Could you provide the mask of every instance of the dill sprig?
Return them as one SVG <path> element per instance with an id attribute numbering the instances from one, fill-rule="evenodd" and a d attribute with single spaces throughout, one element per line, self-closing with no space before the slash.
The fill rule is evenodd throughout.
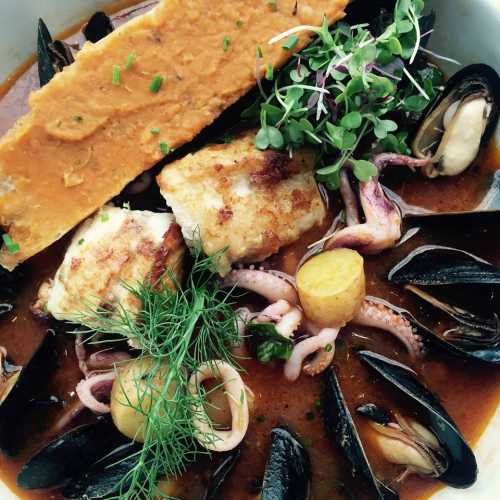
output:
<path id="1" fill-rule="evenodd" d="M 210 432 L 200 436 L 192 421 L 194 416 L 211 426 L 211 422 L 203 409 L 205 392 L 202 387 L 194 397 L 187 389 L 190 375 L 203 363 L 219 359 L 235 365 L 229 346 L 238 339 L 235 314 L 231 306 L 232 297 L 231 292 L 222 290 L 212 271 L 216 257 L 202 258 L 198 251 L 193 266 L 187 277 L 185 286 L 180 288 L 171 274 L 168 279 L 176 284 L 175 290 L 156 284 L 144 283 L 132 286 L 123 285 L 142 302 L 142 310 L 136 318 L 123 308 L 114 317 L 104 310 L 92 310 L 79 320 L 84 324 L 91 324 L 93 333 L 117 333 L 125 337 L 141 352 L 140 356 L 149 358 L 151 367 L 137 382 L 138 403 L 123 401 L 145 417 L 144 432 L 144 446 L 135 455 L 135 464 L 122 480 L 119 492 L 115 498 L 122 500 L 137 500 L 145 498 L 170 498 L 157 487 L 159 479 L 174 479 L 186 471 L 186 466 L 201 454 L 210 453 L 198 445 L 213 443 L 217 436 Z M 159 373 L 165 382 L 158 388 Z"/>

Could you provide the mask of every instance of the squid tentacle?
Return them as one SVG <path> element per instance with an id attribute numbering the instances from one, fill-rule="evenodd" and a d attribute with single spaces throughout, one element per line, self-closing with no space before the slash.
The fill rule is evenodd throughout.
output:
<path id="1" fill-rule="evenodd" d="M 425 355 L 425 348 L 423 342 L 422 337 L 416 333 L 409 320 L 402 315 L 393 310 L 385 304 L 365 299 L 361 308 L 353 319 L 352 323 L 362 326 L 378 328 L 389 332 L 396 336 L 405 346 L 412 358 L 416 359 L 421 358 Z"/>
<path id="2" fill-rule="evenodd" d="M 222 283 L 223 287 L 231 287 L 235 286 L 249 290 L 261 295 L 269 301 L 273 303 L 282 299 L 296 306 L 299 302 L 297 293 L 293 285 L 281 278 L 271 273 L 262 270 L 242 269 L 231 271 L 224 279 Z"/>

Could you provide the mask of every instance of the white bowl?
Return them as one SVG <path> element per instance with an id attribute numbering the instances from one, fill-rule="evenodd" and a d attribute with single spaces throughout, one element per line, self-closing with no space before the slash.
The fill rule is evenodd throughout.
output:
<path id="1" fill-rule="evenodd" d="M 479 62 L 488 63 L 500 71 L 500 45 L 497 40 L 500 29 L 500 0 L 428 0 L 426 4 L 437 11 L 437 22 L 430 49 L 436 52 L 458 60 L 464 64 Z M 69 1 L 57 0 L 0 0 L 0 83 L 4 79 L 32 54 L 36 45 L 36 34 L 35 30 L 37 19 L 42 16 L 54 33 L 65 29 L 78 22 L 104 5 L 114 3 L 107 0 L 73 0 Z M 500 452 L 498 448 L 500 429 L 500 407 L 475 447 L 479 470 L 478 482 L 471 488 L 463 491 L 447 488 L 433 495 L 433 500 L 495 500 L 499 498 L 500 484 Z M 5 500 L 13 500 L 17 498 L 0 481 L 0 499 Z M 453 72 L 453 67 L 444 63 L 444 68 Z"/>

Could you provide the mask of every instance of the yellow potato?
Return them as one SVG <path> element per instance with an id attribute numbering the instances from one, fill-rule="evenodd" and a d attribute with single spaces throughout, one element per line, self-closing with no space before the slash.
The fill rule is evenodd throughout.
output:
<path id="1" fill-rule="evenodd" d="M 312 258 L 301 267 L 296 276 L 297 289 L 301 303 L 307 318 L 320 327 L 341 327 L 351 320 L 359 309 L 365 296 L 365 278 L 363 266 L 363 259 L 359 253 L 350 249 L 341 248 L 324 252 Z"/>
<path id="2" fill-rule="evenodd" d="M 168 371 L 166 363 L 159 365 L 158 362 L 153 362 L 151 358 L 144 357 L 135 359 L 117 369 L 117 377 L 114 382 L 111 394 L 111 414 L 114 424 L 122 434 L 138 442 L 144 442 L 145 434 L 146 415 L 150 410 L 153 403 L 164 386 Z M 164 397 L 171 398 L 176 387 L 173 383 Z"/>

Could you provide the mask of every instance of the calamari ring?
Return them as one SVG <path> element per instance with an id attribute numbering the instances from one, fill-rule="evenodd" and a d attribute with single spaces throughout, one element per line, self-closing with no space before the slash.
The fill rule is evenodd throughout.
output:
<path id="1" fill-rule="evenodd" d="M 189 382 L 189 391 L 194 397 L 198 396 L 198 390 L 201 383 L 208 379 L 215 378 L 222 379 L 231 412 L 232 421 L 231 430 L 216 430 L 210 425 L 208 417 L 202 403 L 198 403 L 193 406 L 193 423 L 197 431 L 196 437 L 202 446 L 213 451 L 221 452 L 233 449 L 242 441 L 247 431 L 249 423 L 249 409 L 245 386 L 238 372 L 229 364 L 219 359 L 202 364 L 191 376 Z"/>

